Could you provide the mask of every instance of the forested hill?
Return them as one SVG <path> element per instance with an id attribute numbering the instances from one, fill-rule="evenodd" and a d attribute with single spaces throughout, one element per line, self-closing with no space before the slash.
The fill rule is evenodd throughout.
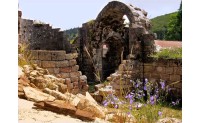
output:
<path id="1" fill-rule="evenodd" d="M 155 33 L 157 33 L 157 38 L 160 39 L 164 39 L 164 35 L 166 34 L 168 25 L 172 17 L 176 15 L 178 12 L 175 12 L 171 13 L 155 17 L 156 18 L 151 19 L 152 28 L 151 31 Z"/>

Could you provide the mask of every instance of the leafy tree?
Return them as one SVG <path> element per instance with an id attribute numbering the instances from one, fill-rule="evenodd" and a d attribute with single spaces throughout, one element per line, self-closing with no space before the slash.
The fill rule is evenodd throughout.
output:
<path id="1" fill-rule="evenodd" d="M 167 28 L 167 32 L 166 39 L 169 40 L 180 40 L 181 42 L 182 38 L 182 3 L 181 1 L 180 7 L 178 11 L 178 13 L 174 14 L 176 15 L 171 16 L 171 18 Z"/>

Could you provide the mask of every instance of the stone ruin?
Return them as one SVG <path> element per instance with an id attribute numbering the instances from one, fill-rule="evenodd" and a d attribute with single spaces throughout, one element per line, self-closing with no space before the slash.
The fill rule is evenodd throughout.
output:
<path id="1" fill-rule="evenodd" d="M 176 81 L 180 81 L 181 83 L 178 87 L 179 91 L 181 91 L 182 83 L 182 76 L 181 70 L 182 64 L 182 60 L 167 62 L 163 64 L 154 64 L 149 56 L 154 52 L 154 35 L 150 31 L 151 26 L 150 21 L 147 17 L 147 13 L 146 11 L 132 5 L 123 3 L 118 1 L 112 1 L 107 4 L 98 15 L 96 19 L 83 24 L 79 31 L 78 37 L 75 44 L 73 44 L 75 48 L 66 40 L 66 33 L 58 29 L 54 29 L 48 24 L 36 23 L 32 20 L 24 19 L 21 18 L 21 13 L 19 10 L 19 42 L 26 42 L 29 44 L 29 48 L 35 52 L 38 59 L 33 59 L 39 66 L 47 68 L 52 74 L 65 78 L 70 78 L 72 84 L 68 87 L 73 86 L 72 90 L 82 90 L 83 88 L 88 89 L 88 85 L 81 86 L 80 78 L 81 74 L 88 76 L 86 81 L 93 82 L 97 82 L 107 80 L 113 83 L 115 79 L 113 78 L 121 78 L 127 82 L 131 79 L 142 78 L 146 77 L 151 80 L 156 81 L 163 78 L 166 78 L 167 82 Z M 74 51 L 78 56 L 71 59 L 66 58 L 66 55 L 73 55 Z M 124 15 L 128 18 L 129 22 L 128 24 L 124 24 Z M 63 62 L 63 66 L 59 66 L 57 62 Z M 52 54 L 59 54 L 57 51 L 62 53 L 56 57 Z M 119 88 L 116 81 L 114 89 Z M 71 76 L 73 72 L 77 72 L 76 76 Z M 72 65 L 68 64 L 73 61 L 77 62 Z M 168 74 L 166 71 L 172 71 Z M 176 72 L 178 67 L 180 70 Z M 125 87 L 130 86 L 125 84 Z M 42 53 L 44 57 L 42 58 Z"/>
<path id="2" fill-rule="evenodd" d="M 98 15 L 96 19 L 87 23 L 84 23 L 80 31 L 78 45 L 79 43 L 79 58 L 80 68 L 85 75 L 88 76 L 88 81 L 95 81 L 95 73 L 100 73 L 101 77 L 101 81 L 105 80 L 110 74 L 115 72 L 122 60 L 130 58 L 137 59 L 145 58 L 154 51 L 154 35 L 149 31 L 151 27 L 150 21 L 147 17 L 147 13 L 146 11 L 132 5 L 128 5 L 118 1 L 112 1 L 107 4 Z M 123 17 L 125 14 L 130 22 L 129 25 L 125 25 Z M 89 53 L 91 57 L 88 57 L 88 53 Z"/>

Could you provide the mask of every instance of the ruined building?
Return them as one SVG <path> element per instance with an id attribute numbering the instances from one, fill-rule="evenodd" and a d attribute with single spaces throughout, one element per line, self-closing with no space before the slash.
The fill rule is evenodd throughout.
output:
<path id="1" fill-rule="evenodd" d="M 112 79 L 113 73 L 117 72 L 116 76 L 121 75 L 127 76 L 129 80 L 139 78 L 144 79 L 144 77 L 149 79 L 153 81 L 157 81 L 160 79 L 165 79 L 168 83 L 176 81 L 181 81 L 181 83 L 177 87 L 180 93 L 182 89 L 182 61 L 180 60 L 159 60 L 155 62 L 150 56 L 154 51 L 154 35 L 150 31 L 151 25 L 149 20 L 147 17 L 147 13 L 146 11 L 132 5 L 123 3 L 118 1 L 112 1 L 107 4 L 101 11 L 97 16 L 96 19 L 83 24 L 79 31 L 78 37 L 75 44 L 72 46 L 67 40 L 65 32 L 61 31 L 58 29 L 53 29 L 49 24 L 45 24 L 37 23 L 32 20 L 24 19 L 19 18 L 19 41 L 24 42 L 29 42 L 30 48 L 32 50 L 54 50 L 56 51 L 61 50 L 67 53 L 78 52 L 78 58 L 76 58 L 77 63 L 82 74 L 87 76 L 87 80 L 91 82 L 103 81 L 107 79 L 110 80 L 110 74 Z M 129 23 L 124 23 L 124 17 L 128 17 Z M 51 72 L 56 73 L 60 73 L 54 69 Z M 129 64 L 127 69 L 127 63 Z"/>

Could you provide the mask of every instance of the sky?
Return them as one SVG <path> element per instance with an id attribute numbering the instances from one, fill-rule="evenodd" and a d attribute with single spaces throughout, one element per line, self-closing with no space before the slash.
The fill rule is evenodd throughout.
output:
<path id="1" fill-rule="evenodd" d="M 98 14 L 103 8 L 105 6 L 112 0 L 19 0 L 19 8 L 22 12 L 22 18 L 35 20 L 39 20 L 43 22 L 48 23 L 54 27 L 55 28 L 61 28 L 61 30 L 69 29 L 72 28 L 77 27 L 81 27 L 82 24 L 88 21 L 96 18 Z M 148 16 L 147 17 L 151 19 L 155 17 L 177 11 L 180 5 L 181 1 L 182 0 L 117 0 L 126 3 L 131 3 L 131 4 L 140 8 L 143 9 L 148 12 Z"/>

